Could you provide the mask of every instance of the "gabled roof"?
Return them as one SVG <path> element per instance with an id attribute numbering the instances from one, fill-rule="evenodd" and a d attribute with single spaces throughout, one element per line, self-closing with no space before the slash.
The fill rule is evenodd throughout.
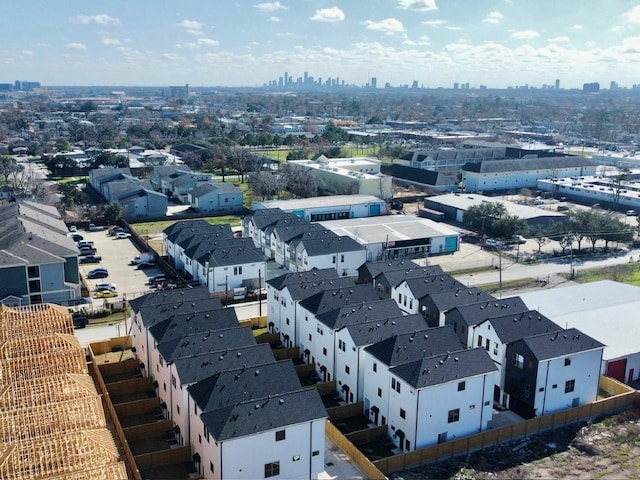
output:
<path id="1" fill-rule="evenodd" d="M 207 287 L 195 287 L 180 289 L 166 290 L 154 292 L 129 300 L 129 305 L 135 313 L 139 312 L 142 306 L 160 305 L 165 304 L 165 305 L 189 301 L 196 299 L 207 299 L 212 297 Z"/>
<path id="2" fill-rule="evenodd" d="M 528 311 L 529 309 L 519 297 L 512 297 L 505 299 L 496 299 L 486 302 L 472 304 L 457 307 L 449 311 L 446 315 L 454 315 L 457 313 L 462 322 L 471 327 L 477 325 L 487 319 L 507 315 Z"/>
<path id="3" fill-rule="evenodd" d="M 212 250 L 208 260 L 210 266 L 218 267 L 232 265 L 239 265 L 244 264 L 264 262 L 265 258 L 261 251 L 253 245 L 240 245 L 240 246 L 216 248 Z"/>
<path id="4" fill-rule="evenodd" d="M 168 237 L 172 235 L 176 231 L 184 229 L 189 229 L 194 228 L 200 226 L 204 226 L 211 225 L 206 220 L 200 219 L 193 220 L 180 220 L 167 227 L 163 230 L 163 234 Z"/>
<path id="5" fill-rule="evenodd" d="M 167 240 L 184 248 L 188 240 L 195 235 L 209 235 L 216 238 L 222 237 L 233 238 L 233 233 L 229 224 L 211 225 L 207 221 L 205 225 L 200 223 L 193 225 L 182 224 L 167 234 Z"/>
<path id="6" fill-rule="evenodd" d="M 123 178 L 124 176 L 133 177 L 132 173 L 129 168 L 124 168 L 107 167 L 91 170 L 91 174 L 93 178 L 98 180 L 101 184 L 103 179 L 112 177 L 113 176 Z"/>
<path id="7" fill-rule="evenodd" d="M 531 336 L 554 332 L 563 329 L 545 316 L 534 310 L 530 310 L 524 312 L 487 319 L 478 326 L 489 322 L 491 326 L 504 345 L 520 339 Z"/>
<path id="8" fill-rule="evenodd" d="M 209 311 L 194 312 L 187 314 L 173 316 L 161 322 L 155 324 L 149 328 L 149 332 L 154 338 L 157 343 L 198 333 L 236 327 L 238 323 L 237 315 L 235 309 L 222 307 L 218 309 Z"/>
<path id="9" fill-rule="evenodd" d="M 233 328 L 218 330 L 214 332 L 199 333 L 159 343 L 157 349 L 167 363 L 171 363 L 178 358 L 189 357 L 206 353 L 217 352 L 227 349 L 238 348 L 257 344 L 250 328 L 237 326 Z"/>
<path id="10" fill-rule="evenodd" d="M 185 175 L 181 175 L 176 178 L 171 182 L 173 186 L 177 186 L 188 185 L 195 182 L 197 183 L 197 179 L 195 175 L 191 174 L 187 174 Z"/>
<path id="11" fill-rule="evenodd" d="M 287 218 L 300 218 L 290 212 L 285 212 L 278 208 L 273 209 L 261 209 L 254 212 L 250 215 L 243 217 L 243 226 L 251 221 L 258 230 L 264 230 L 267 226 L 271 225 L 279 220 Z"/>
<path id="12" fill-rule="evenodd" d="M 246 367 L 275 361 L 272 351 L 268 343 L 264 343 L 230 349 L 226 347 L 222 350 L 199 355 L 175 359 L 174 363 L 175 369 L 179 376 L 181 385 L 190 385 L 220 372 L 246 366 Z"/>
<path id="13" fill-rule="evenodd" d="M 176 236 L 176 240 L 174 244 L 185 250 L 190 248 L 203 242 L 220 240 L 221 239 L 231 239 L 235 237 L 226 229 L 215 230 L 204 227 L 198 230 L 197 228 L 195 232 L 181 232 L 181 234 Z M 223 228 L 225 225 L 221 225 Z"/>
<path id="14" fill-rule="evenodd" d="M 248 401 L 252 401 L 270 396 L 296 391 L 302 388 L 292 361 L 288 360 L 276 361 L 250 367 L 242 367 L 221 372 L 202 380 L 188 388 L 189 394 L 193 399 L 198 408 L 205 412 L 222 408 Z"/>
<path id="15" fill-rule="evenodd" d="M 337 238 L 339 236 L 332 231 L 325 228 L 321 229 L 317 229 L 306 231 L 300 235 L 296 237 L 289 240 L 289 245 L 291 250 L 295 250 L 298 244 L 302 242 L 308 240 L 324 238 L 323 239 L 333 238 Z"/>
<path id="16" fill-rule="evenodd" d="M 374 289 L 369 285 L 354 285 L 354 286 L 322 291 L 311 296 L 300 302 L 300 305 L 315 315 L 317 315 L 349 305 L 355 305 L 368 302 L 373 302 L 379 299 Z"/>
<path id="17" fill-rule="evenodd" d="M 411 260 L 402 258 L 403 259 L 368 261 L 358 268 L 359 271 L 368 272 L 369 277 L 374 278 L 378 275 L 384 272 L 412 270 L 420 267 Z"/>
<path id="18" fill-rule="evenodd" d="M 242 194 L 242 190 L 234 184 L 225 182 L 220 183 L 211 181 L 209 182 L 202 182 L 190 193 L 194 197 L 200 197 L 208 194 L 215 191 L 219 194 L 234 194 L 232 193 Z"/>
<path id="19" fill-rule="evenodd" d="M 485 160 L 479 163 L 468 163 L 463 166 L 462 170 L 471 172 L 482 173 L 516 172 L 520 171 L 537 170 L 543 170 L 582 167 L 592 167 L 596 165 L 590 160 L 581 156 L 562 156 L 560 157 L 528 158 L 495 160 Z"/>
<path id="20" fill-rule="evenodd" d="M 276 224 L 274 227 L 272 232 L 280 242 L 286 242 L 303 235 L 307 232 L 319 231 L 323 232 L 328 230 L 318 223 L 302 223 L 300 224 L 286 225 Z"/>
<path id="21" fill-rule="evenodd" d="M 164 166 L 154 166 L 152 173 L 152 175 L 156 175 L 162 178 L 167 178 L 174 174 L 183 175 L 192 173 L 191 169 L 185 165 L 168 165 Z"/>
<path id="22" fill-rule="evenodd" d="M 389 271 L 383 271 L 374 277 L 374 280 L 378 283 L 382 281 L 385 281 L 394 288 L 396 287 L 405 280 L 415 278 L 422 278 L 435 275 L 439 275 L 444 273 L 442 269 L 439 265 L 431 265 L 423 267 L 417 266 L 409 268 Z"/>
<path id="23" fill-rule="evenodd" d="M 190 246 L 184 250 L 185 256 L 199 263 L 204 266 L 209 259 L 209 257 L 212 251 L 217 248 L 231 248 L 245 246 L 253 248 L 255 247 L 252 239 L 245 237 L 239 238 L 234 237 L 230 238 L 222 238 L 215 240 L 204 240 L 201 242 L 190 242 Z"/>
<path id="24" fill-rule="evenodd" d="M 483 291 L 476 287 L 472 287 L 468 288 L 463 288 L 442 292 L 430 293 L 429 298 L 430 300 L 439 312 L 446 312 L 458 306 L 468 305 L 482 302 L 486 302 L 496 299 L 493 296 Z"/>
<path id="25" fill-rule="evenodd" d="M 567 330 L 560 330 L 553 333 L 547 333 L 535 336 L 528 337 L 521 340 L 529 349 L 538 361 L 548 360 L 591 350 L 604 348 L 605 345 L 583 333 L 578 329 L 572 328 Z"/>
<path id="26" fill-rule="evenodd" d="M 184 314 L 188 314 L 200 311 L 209 311 L 216 310 L 222 307 L 220 298 L 210 296 L 206 298 L 186 300 L 175 303 L 150 305 L 144 304 L 138 309 L 142 320 L 142 324 L 147 328 L 158 323 L 168 319 L 176 315 Z"/>
<path id="27" fill-rule="evenodd" d="M 338 277 L 338 278 L 308 282 L 298 283 L 292 284 L 286 287 L 286 288 L 293 302 L 299 302 L 316 294 L 323 291 L 341 288 L 348 288 L 356 285 L 355 284 L 354 280 L 348 277 Z"/>
<path id="28" fill-rule="evenodd" d="M 304 272 L 288 273 L 278 276 L 267 281 L 268 284 L 277 290 L 281 290 L 287 286 L 299 283 L 311 282 L 325 280 L 335 279 L 340 278 L 336 270 L 332 268 L 319 269 L 315 268 Z"/>
<path id="29" fill-rule="evenodd" d="M 428 387 L 455 381 L 461 381 L 467 378 L 491 373 L 497 371 L 497 368 L 484 348 L 472 348 L 434 356 L 399 365 L 390 369 L 390 372 L 396 375 L 413 387 L 417 389 Z"/>
<path id="30" fill-rule="evenodd" d="M 176 151 L 184 154 L 187 153 L 202 152 L 200 151 L 206 150 L 206 148 L 201 146 L 189 143 L 183 143 L 181 144 L 175 145 L 171 147 L 171 151 Z"/>
<path id="31" fill-rule="evenodd" d="M 359 347 L 373 344 L 394 336 L 405 334 L 424 329 L 428 327 L 425 319 L 420 314 L 413 314 L 411 315 L 402 315 L 395 317 L 389 317 L 375 321 L 368 322 L 349 325 L 346 328 L 356 347 Z"/>
<path id="32" fill-rule="evenodd" d="M 362 323 L 366 323 L 370 321 L 377 321 L 399 316 L 403 314 L 403 312 L 395 301 L 391 299 L 375 301 L 346 306 L 317 315 L 316 319 L 330 328 L 337 330 L 348 325 Z"/>
<path id="33" fill-rule="evenodd" d="M 458 337 L 451 326 L 447 326 L 430 328 L 392 337 L 367 347 L 365 351 L 371 354 L 384 364 L 390 367 L 412 361 L 419 360 L 432 356 L 460 350 L 462 346 Z"/>
<path id="34" fill-rule="evenodd" d="M 284 426 L 304 423 L 322 419 L 327 417 L 327 413 L 316 387 L 314 387 L 238 404 L 203 413 L 200 418 L 216 441 L 224 441 L 236 438 L 279 429 Z"/>
<path id="35" fill-rule="evenodd" d="M 306 239 L 302 239 L 300 243 L 309 256 L 316 256 L 344 252 L 361 251 L 365 250 L 365 246 L 360 244 L 349 236 L 339 236 L 334 238 Z"/>
<path id="36" fill-rule="evenodd" d="M 416 299 L 420 300 L 421 299 L 429 294 L 462 289 L 465 285 L 448 274 L 444 274 L 442 275 L 433 275 L 422 278 L 414 278 L 405 280 L 408 287 Z"/>

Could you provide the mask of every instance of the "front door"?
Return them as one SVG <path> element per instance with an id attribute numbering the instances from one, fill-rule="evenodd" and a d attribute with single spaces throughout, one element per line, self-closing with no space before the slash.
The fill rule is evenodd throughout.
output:
<path id="1" fill-rule="evenodd" d="M 633 381 L 634 373 L 634 369 L 632 368 L 629 370 L 627 383 L 629 383 L 629 384 Z"/>

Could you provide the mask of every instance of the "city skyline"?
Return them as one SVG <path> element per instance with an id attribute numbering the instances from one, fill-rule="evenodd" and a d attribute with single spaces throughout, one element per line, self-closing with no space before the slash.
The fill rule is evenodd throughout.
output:
<path id="1" fill-rule="evenodd" d="M 301 0 L 215 2 L 215 6 L 198 0 L 147 3 L 116 0 L 99 4 L 70 0 L 52 7 L 43 0 L 24 2 L 9 0 L 0 56 L 1 83 L 13 83 L 14 79 L 38 81 L 44 85 L 170 85 L 259 87 L 276 81 L 286 72 L 295 79 L 307 72 L 316 79 L 338 78 L 348 85 L 364 86 L 377 78 L 377 87 L 406 85 L 433 88 L 470 84 L 470 88 L 555 85 L 556 79 L 561 79 L 561 88 L 582 88 L 583 83 L 596 82 L 606 88 L 613 81 L 623 89 L 640 83 L 637 66 L 640 59 L 640 4 L 619 0 L 608 1 L 606 16 L 598 14 L 601 1 L 585 0 L 577 10 L 572 2 L 497 0 L 470 2 L 462 0 L 372 0 L 368 2 Z"/>

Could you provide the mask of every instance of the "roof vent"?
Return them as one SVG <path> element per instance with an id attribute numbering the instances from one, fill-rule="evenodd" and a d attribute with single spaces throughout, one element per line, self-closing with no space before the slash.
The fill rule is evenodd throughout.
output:
<path id="1" fill-rule="evenodd" d="M 256 376 L 260 375 L 260 371 L 258 370 L 256 370 L 254 374 Z"/>
<path id="2" fill-rule="evenodd" d="M 255 410 L 257 410 L 261 407 L 259 406 L 261 405 L 257 404 L 254 406 Z"/>
<path id="3" fill-rule="evenodd" d="M 241 357 L 241 352 L 237 352 L 237 357 Z"/>
<path id="4" fill-rule="evenodd" d="M 284 404 L 284 399 L 279 399 L 279 403 L 280 405 Z"/>

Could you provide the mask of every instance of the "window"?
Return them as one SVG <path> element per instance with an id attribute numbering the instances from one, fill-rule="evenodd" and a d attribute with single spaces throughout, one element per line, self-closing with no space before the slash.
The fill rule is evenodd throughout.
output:
<path id="1" fill-rule="evenodd" d="M 571 364 L 571 358 L 565 358 L 564 362 L 564 366 L 570 366 Z"/>
<path id="2" fill-rule="evenodd" d="M 344 263 L 345 259 L 345 255 L 343 253 L 341 256 L 340 262 L 343 263 Z"/>
<path id="3" fill-rule="evenodd" d="M 326 356 L 327 356 L 327 351 L 326 347 L 323 347 L 323 355 Z"/>
<path id="4" fill-rule="evenodd" d="M 241 275 L 242 273 L 242 266 L 237 266 L 239 267 L 234 267 L 234 275 Z"/>
<path id="5" fill-rule="evenodd" d="M 399 381 L 396 382 L 396 386 L 395 388 L 398 393 L 402 392 L 401 391 L 401 385 Z"/>
<path id="6" fill-rule="evenodd" d="M 210 462 L 210 470 L 213 474 L 214 470 L 214 467 L 212 462 Z"/>
<path id="7" fill-rule="evenodd" d="M 410 449 L 411 444 L 409 440 L 405 440 L 406 444 L 406 448 L 405 448 L 408 452 Z"/>
<path id="8" fill-rule="evenodd" d="M 459 421 L 459 415 L 460 413 L 459 409 L 453 409 L 455 410 L 450 410 L 448 413 L 448 423 L 453 423 Z"/>
<path id="9" fill-rule="evenodd" d="M 524 366 L 524 356 L 514 352 L 512 359 L 512 364 L 518 368 L 522 369 Z"/>
<path id="10" fill-rule="evenodd" d="M 178 415 L 180 415 L 180 409 L 179 405 L 176 405 L 177 416 Z"/>
<path id="11" fill-rule="evenodd" d="M 172 375 L 171 378 L 171 382 L 173 387 L 176 388 L 176 379 L 174 375 Z"/>
<path id="12" fill-rule="evenodd" d="M 575 381 L 573 378 L 572 380 L 568 380 L 565 384 L 565 393 L 569 393 L 574 391 L 575 387 Z"/>
<path id="13" fill-rule="evenodd" d="M 310 343 L 312 340 L 312 334 L 309 334 L 308 336 Z"/>
<path id="14" fill-rule="evenodd" d="M 162 356 L 159 356 L 159 364 L 160 366 L 164 366 L 164 364 Z"/>
<path id="15" fill-rule="evenodd" d="M 402 295 L 400 292 L 398 295 L 398 303 L 401 304 L 402 304 Z"/>
<path id="16" fill-rule="evenodd" d="M 377 390 L 378 397 L 381 397 L 382 395 L 382 390 L 383 389 L 379 388 Z"/>
<path id="17" fill-rule="evenodd" d="M 480 336 L 478 336 L 478 340 L 477 345 L 479 347 L 481 347 L 483 342 L 483 338 L 480 334 Z"/>
<path id="18" fill-rule="evenodd" d="M 285 440 L 286 436 L 286 431 L 284 430 L 279 430 L 281 431 L 276 431 L 275 437 L 276 439 L 276 441 L 280 441 Z"/>
<path id="19" fill-rule="evenodd" d="M 392 378 L 392 389 L 395 390 L 396 381 L 395 378 Z"/>
<path id="20" fill-rule="evenodd" d="M 312 452 L 312 456 L 319 456 L 320 453 L 319 450 L 316 450 Z"/>
<path id="21" fill-rule="evenodd" d="M 202 438 L 201 434 L 198 434 L 198 440 L 201 445 L 202 442 Z"/>
<path id="22" fill-rule="evenodd" d="M 458 387 L 457 390 L 460 391 L 464 391 L 466 388 L 466 382 L 464 381 L 458 383 Z"/>
<path id="23" fill-rule="evenodd" d="M 348 374 L 350 373 L 350 368 L 347 364 L 345 367 L 345 373 Z"/>
<path id="24" fill-rule="evenodd" d="M 274 476 L 278 476 L 280 473 L 280 467 L 279 460 L 278 462 L 274 462 L 265 464 L 265 478 L 269 478 Z"/>
<path id="25" fill-rule="evenodd" d="M 373 365 L 373 371 L 376 372 L 377 372 L 377 363 L 374 362 Z"/>
<path id="26" fill-rule="evenodd" d="M 527 399 L 530 397 L 530 386 L 529 384 L 525 384 L 524 394 Z"/>
<path id="27" fill-rule="evenodd" d="M 487 338 L 485 343 L 485 347 L 486 351 L 489 351 L 490 347 L 490 339 Z"/>
<path id="28" fill-rule="evenodd" d="M 404 419 L 406 418 L 406 414 L 405 410 L 401 408 L 400 411 L 400 416 L 403 420 Z"/>
<path id="29" fill-rule="evenodd" d="M 300 459 L 300 455 L 295 455 L 292 457 L 292 461 L 295 462 L 299 461 Z"/>
<path id="30" fill-rule="evenodd" d="M 286 318 L 286 324 L 289 325 L 290 323 L 290 322 L 289 318 Z"/>
<path id="31" fill-rule="evenodd" d="M 335 264 L 336 262 L 336 255 L 333 255 L 332 258 L 332 263 Z"/>

